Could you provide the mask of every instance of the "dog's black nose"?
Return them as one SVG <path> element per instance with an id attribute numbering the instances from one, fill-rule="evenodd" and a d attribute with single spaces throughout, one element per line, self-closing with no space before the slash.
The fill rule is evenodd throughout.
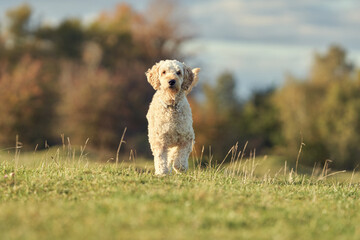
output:
<path id="1" fill-rule="evenodd" d="M 175 85 L 176 81 L 173 79 L 168 82 L 170 86 L 171 86 Z"/>

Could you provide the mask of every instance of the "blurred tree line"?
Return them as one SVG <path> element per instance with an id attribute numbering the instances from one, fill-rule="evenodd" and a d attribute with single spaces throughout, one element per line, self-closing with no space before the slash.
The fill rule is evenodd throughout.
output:
<path id="1" fill-rule="evenodd" d="M 0 43 L 0 143 L 3 147 L 13 145 L 17 134 L 25 147 L 33 147 L 37 144 L 43 145 L 46 139 L 50 145 L 59 143 L 60 134 L 64 134 L 78 144 L 83 144 L 88 137 L 92 146 L 101 149 L 116 148 L 125 127 L 129 128 L 127 134 L 128 146 L 136 146 L 140 149 L 147 149 L 146 138 L 147 124 L 145 116 L 153 91 L 145 79 L 144 72 L 156 62 L 162 59 L 183 58 L 178 47 L 190 36 L 183 28 L 184 22 L 178 19 L 179 14 L 174 11 L 178 9 L 169 1 L 156 1 L 144 12 L 137 12 L 128 5 L 120 4 L 110 12 L 102 12 L 93 22 L 85 24 L 78 19 L 65 19 L 57 25 L 35 24 L 31 21 L 32 9 L 27 3 L 6 12 L 7 21 L 3 26 Z"/>
<path id="2" fill-rule="evenodd" d="M 295 155 L 294 148 L 300 143 L 301 139 L 306 144 L 303 159 L 304 163 L 311 166 L 315 162 L 323 162 L 327 159 L 332 160 L 333 167 L 350 169 L 355 168 L 359 163 L 360 155 L 360 72 L 347 60 L 345 50 L 338 46 L 331 46 L 325 54 L 315 54 L 312 67 L 308 79 L 298 79 L 293 76 L 288 76 L 285 86 L 278 90 L 274 97 L 274 102 L 278 109 L 279 113 L 279 117 L 282 126 L 281 131 L 284 141 L 287 145 L 286 154 Z"/>
<path id="3" fill-rule="evenodd" d="M 180 45 L 190 38 L 191 34 L 185 31 L 186 23 L 181 11 L 169 1 L 156 1 L 144 12 L 137 12 L 126 4 L 120 4 L 113 11 L 101 13 L 93 22 L 85 24 L 78 19 L 65 19 L 57 25 L 33 24 L 31 20 L 32 10 L 27 4 L 7 11 L 7 22 L 0 36 L 0 146 L 14 146 L 15 136 L 19 135 L 20 140 L 28 150 L 47 141 L 51 145 L 61 143 L 60 135 L 64 134 L 75 144 L 81 145 L 89 138 L 91 147 L 101 150 L 115 150 L 126 126 L 126 149 L 135 149 L 139 155 L 151 156 L 147 139 L 147 124 L 145 115 L 154 92 L 146 81 L 144 72 L 156 62 L 162 59 L 185 59 L 180 50 Z M 298 79 L 290 74 L 282 87 L 257 91 L 248 99 L 239 99 L 236 95 L 236 78 L 228 71 L 219 76 L 214 84 L 203 84 L 199 86 L 205 96 L 201 99 L 190 97 L 193 113 L 198 153 L 202 146 L 212 146 L 212 152 L 220 160 L 237 141 L 243 146 L 248 140 L 248 149 L 256 149 L 258 154 L 270 153 L 288 156 L 288 162 L 295 161 L 300 145 L 305 142 L 301 162 L 310 166 L 331 159 L 334 167 L 351 169 L 358 165 L 360 152 L 360 72 L 347 60 L 345 50 L 338 46 L 331 46 L 325 54 L 315 54 L 312 67 L 306 79 Z"/>
<path id="4" fill-rule="evenodd" d="M 277 89 L 270 89 L 254 92 L 250 99 L 240 101 L 235 95 L 235 89 L 236 81 L 230 73 L 220 75 L 214 87 L 206 84 L 203 87 L 205 98 L 204 102 L 193 102 L 195 128 L 197 132 L 197 141 L 201 146 L 205 143 L 213 146 L 214 152 L 220 152 L 223 157 L 235 142 L 239 142 L 241 147 L 247 140 L 250 149 L 256 149 L 261 153 L 273 154 L 286 156 L 289 162 L 295 162 L 300 147 L 303 143 L 301 163 L 308 166 L 313 167 L 315 163 L 322 165 L 327 159 L 332 161 L 332 167 L 340 169 L 352 169 L 358 166 L 360 158 L 360 72 L 346 59 L 346 51 L 339 46 L 330 46 L 325 54 L 315 53 L 312 66 L 307 79 L 298 79 L 291 75 L 287 76 L 286 84 Z"/>

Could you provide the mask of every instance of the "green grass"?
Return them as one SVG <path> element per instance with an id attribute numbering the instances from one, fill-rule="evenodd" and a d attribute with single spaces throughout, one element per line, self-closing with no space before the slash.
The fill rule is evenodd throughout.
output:
<path id="1" fill-rule="evenodd" d="M 322 175 L 310 176 L 281 171 L 262 171 L 260 175 L 253 171 L 256 164 L 253 159 L 237 162 L 217 168 L 198 168 L 196 162 L 190 165 L 196 166 L 186 174 L 161 177 L 153 176 L 152 162 L 124 163 L 99 163 L 88 161 L 86 156 L 79 154 L 70 154 L 55 149 L 38 153 L 18 154 L 0 153 L 0 239 L 7 239 L 239 239 L 360 239 L 360 196 L 358 178 L 351 174 L 326 178 Z"/>

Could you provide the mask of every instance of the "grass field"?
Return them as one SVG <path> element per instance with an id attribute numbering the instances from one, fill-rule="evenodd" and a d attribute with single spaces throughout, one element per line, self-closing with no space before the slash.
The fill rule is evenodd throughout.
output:
<path id="1" fill-rule="evenodd" d="M 85 154 L 70 154 L 70 152 L 57 149 L 36 153 L 20 154 L 0 153 L 0 239 L 237 239 L 360 239 L 360 198 L 358 176 L 350 173 L 330 176 L 330 172 L 322 171 L 315 175 L 302 175 L 280 169 L 276 171 L 259 171 L 254 168 L 259 164 L 254 158 L 246 159 L 234 158 L 230 164 L 213 167 L 200 168 L 199 159 L 195 159 L 191 169 L 187 174 L 157 177 L 152 174 L 152 162 L 122 163 L 98 163 L 88 160 Z"/>

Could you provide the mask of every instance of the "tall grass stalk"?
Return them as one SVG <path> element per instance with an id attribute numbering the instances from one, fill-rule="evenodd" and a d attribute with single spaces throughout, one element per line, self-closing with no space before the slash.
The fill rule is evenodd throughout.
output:
<path id="1" fill-rule="evenodd" d="M 117 149 L 116 156 L 116 167 L 118 167 L 119 158 L 119 154 L 121 147 L 122 144 L 125 143 L 124 139 L 126 131 L 127 131 L 127 127 L 126 126 L 123 132 L 122 136 Z"/>

